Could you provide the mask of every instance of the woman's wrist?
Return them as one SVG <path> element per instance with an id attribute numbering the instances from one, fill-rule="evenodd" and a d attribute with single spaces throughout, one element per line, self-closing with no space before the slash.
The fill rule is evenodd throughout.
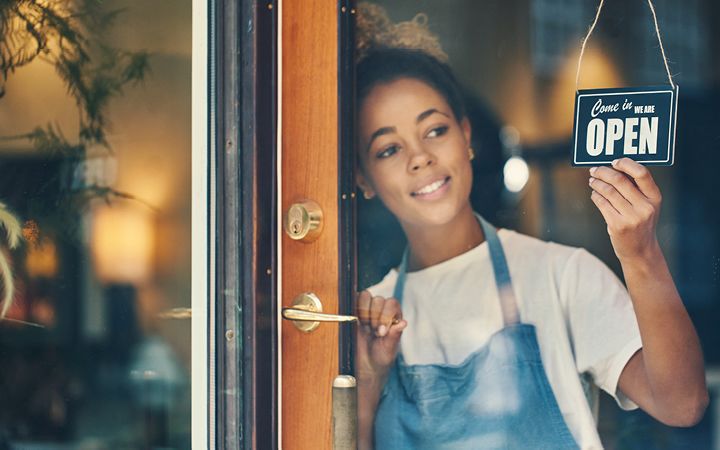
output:
<path id="1" fill-rule="evenodd" d="M 374 447 L 374 422 L 380 400 L 381 389 L 376 389 L 374 383 L 372 388 L 366 386 L 364 390 L 362 384 L 358 384 L 358 431 L 359 449 L 369 450 Z"/>
<path id="2" fill-rule="evenodd" d="M 657 266 L 665 261 L 664 255 L 657 239 L 655 239 L 650 243 L 640 252 L 630 255 L 625 255 L 619 254 L 618 257 L 624 272 L 631 270 L 641 273 L 648 274 L 652 273 Z"/>
<path id="3" fill-rule="evenodd" d="M 374 417 L 375 411 L 380 399 L 382 389 L 384 385 L 375 381 L 371 382 L 366 382 L 358 381 L 358 414 L 360 418 Z"/>
<path id="4" fill-rule="evenodd" d="M 375 390 L 380 391 L 384 385 L 388 375 L 389 369 L 387 370 L 360 370 L 356 371 L 356 377 L 359 390 L 360 389 L 367 389 L 375 391 Z"/>

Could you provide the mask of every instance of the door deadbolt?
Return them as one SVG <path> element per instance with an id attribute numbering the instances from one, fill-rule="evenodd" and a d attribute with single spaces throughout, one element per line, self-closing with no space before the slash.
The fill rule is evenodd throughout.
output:
<path id="1" fill-rule="evenodd" d="M 284 223 L 284 228 L 286 233 L 291 239 L 303 242 L 311 242 L 317 239 L 322 232 L 323 226 L 323 214 L 319 205 L 315 202 L 311 200 L 302 200 L 302 201 L 292 204 L 285 214 Z"/>

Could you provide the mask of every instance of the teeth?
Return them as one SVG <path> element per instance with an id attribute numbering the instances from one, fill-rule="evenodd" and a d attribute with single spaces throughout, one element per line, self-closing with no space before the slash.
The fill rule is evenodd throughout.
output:
<path id="1" fill-rule="evenodd" d="M 433 192 L 440 188 L 441 186 L 445 184 L 445 179 L 443 179 L 426 186 L 423 188 L 415 192 L 417 194 L 428 194 Z"/>

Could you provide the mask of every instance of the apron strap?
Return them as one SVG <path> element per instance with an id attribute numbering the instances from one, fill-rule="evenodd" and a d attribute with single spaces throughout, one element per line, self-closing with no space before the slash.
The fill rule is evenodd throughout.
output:
<path id="1" fill-rule="evenodd" d="M 398 269 L 398 277 L 395 284 L 393 297 L 401 303 L 403 295 L 406 277 L 407 266 L 408 252 L 409 252 L 407 247 L 403 253 L 402 261 Z"/>
<path id="2" fill-rule="evenodd" d="M 516 299 L 512 285 L 511 278 L 504 251 L 495 228 L 479 215 L 475 213 L 480 223 L 488 245 L 497 289 L 500 300 L 504 323 L 506 326 L 520 323 L 520 317 Z"/>
<path id="3" fill-rule="evenodd" d="M 501 244 L 494 227 L 478 214 L 476 213 L 477 218 L 480 223 L 488 245 L 494 276 L 502 311 L 504 325 L 507 326 L 520 323 L 520 318 L 516 298 L 513 291 L 511 279 L 504 251 Z M 393 296 L 401 303 L 403 295 L 407 269 L 408 251 L 407 247 L 403 254 L 402 260 L 398 270 L 398 278 L 396 282 Z"/>

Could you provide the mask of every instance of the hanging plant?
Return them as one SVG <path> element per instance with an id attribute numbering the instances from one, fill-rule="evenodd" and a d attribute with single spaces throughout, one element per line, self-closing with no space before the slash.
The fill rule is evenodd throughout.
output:
<path id="1" fill-rule="evenodd" d="M 0 187 L 0 196 L 17 211 L 30 216 L 39 223 L 41 231 L 50 228 L 65 234 L 72 234 L 77 226 L 77 215 L 94 199 L 101 198 L 109 202 L 116 198 L 136 199 L 133 195 L 115 190 L 100 178 L 87 176 L 86 163 L 91 149 L 94 157 L 112 158 L 112 149 L 106 138 L 106 131 L 109 124 L 107 109 L 112 99 L 122 95 L 124 88 L 141 82 L 149 69 L 149 55 L 145 52 L 130 52 L 108 45 L 105 36 L 122 10 L 108 10 L 102 0 L 0 0 L 0 97 L 5 94 L 6 79 L 18 68 L 37 60 L 50 64 L 66 86 L 67 92 L 77 106 L 79 125 L 76 138 L 68 138 L 60 127 L 52 124 L 40 125 L 25 133 L 0 137 L 0 141 L 26 141 L 46 160 L 58 164 L 52 171 L 44 171 L 41 176 L 36 168 L 12 166 Z M 31 179 L 32 190 L 21 198 L 8 198 L 15 195 L 15 190 L 6 188 Z"/>

